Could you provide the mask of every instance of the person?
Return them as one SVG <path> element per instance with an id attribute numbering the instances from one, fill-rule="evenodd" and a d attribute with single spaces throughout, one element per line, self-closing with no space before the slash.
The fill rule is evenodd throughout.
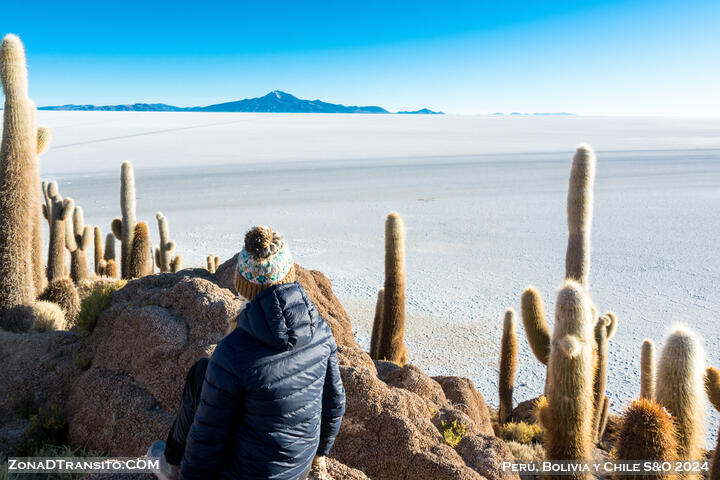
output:
<path id="1" fill-rule="evenodd" d="M 156 441 L 149 448 L 147 457 L 159 460 L 159 467 L 153 471 L 160 480 L 199 480 L 208 478 L 297 480 L 307 478 L 310 472 L 323 479 L 325 459 L 337 435 L 345 408 L 345 394 L 338 367 L 337 348 L 332 332 L 295 278 L 294 262 L 282 235 L 265 226 L 256 226 L 246 233 L 243 250 L 238 254 L 235 286 L 240 295 L 249 301 L 237 319 L 237 324 L 218 344 L 210 359 L 199 359 L 188 372 L 179 410 L 165 442 Z"/>

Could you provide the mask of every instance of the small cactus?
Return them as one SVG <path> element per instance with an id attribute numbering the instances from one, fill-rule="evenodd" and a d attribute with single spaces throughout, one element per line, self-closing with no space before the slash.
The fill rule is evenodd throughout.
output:
<path id="1" fill-rule="evenodd" d="M 513 404 L 513 395 L 515 375 L 517 364 L 517 340 L 515 311 L 512 309 L 508 309 L 505 314 L 503 328 L 499 369 L 499 399 L 498 422 L 501 425 L 507 422 L 512 412 Z"/>
<path id="2" fill-rule="evenodd" d="M 118 271 L 117 266 L 114 259 L 106 260 L 102 259 L 99 265 L 99 269 L 97 273 L 99 275 L 108 277 L 113 278 L 118 278 Z"/>
<path id="3" fill-rule="evenodd" d="M 158 224 L 160 242 L 160 246 L 155 251 L 155 262 L 161 272 L 177 272 L 181 267 L 181 258 L 173 255 L 175 247 L 175 242 L 170 240 L 168 221 L 161 212 L 157 212 L 156 217 Z"/>
<path id="4" fill-rule="evenodd" d="M 375 313 L 371 335 L 370 348 L 370 357 L 375 360 L 380 360 L 378 353 L 380 341 L 379 335 L 382 330 L 381 325 L 383 317 L 383 310 L 384 290 L 382 287 L 378 292 L 376 303 Z"/>
<path id="5" fill-rule="evenodd" d="M 378 354 L 379 358 L 401 364 L 405 363 L 407 352 L 404 342 L 405 318 L 405 229 L 402 217 L 396 212 L 392 212 L 387 217 L 385 227 L 385 277 L 383 307 L 383 319 L 381 323 L 380 340 Z"/>
<path id="6" fill-rule="evenodd" d="M 543 301 L 541 294 L 533 287 L 529 287 L 522 293 L 521 304 L 521 308 L 523 323 L 530 346 L 534 354 L 539 361 L 545 365 L 548 363 L 550 352 L 550 334 Z"/>
<path id="7" fill-rule="evenodd" d="M 704 427 L 704 365 L 705 361 L 704 352 L 700 341 L 696 334 L 684 326 L 675 326 L 665 340 L 657 366 L 656 401 L 668 410 L 675 420 L 679 442 L 679 460 L 698 460 L 702 458 Z"/>
<path id="8" fill-rule="evenodd" d="M 612 457 L 619 461 L 642 461 L 675 462 L 678 458 L 678 445 L 676 428 L 671 416 L 663 407 L 649 399 L 641 398 L 632 402 L 624 414 L 616 438 Z M 656 479 L 668 478 L 672 476 L 662 472 L 658 472 L 651 475 L 626 477 L 630 479 Z"/>
<path id="9" fill-rule="evenodd" d="M 66 247 L 71 253 L 71 266 L 70 275 L 73 281 L 77 284 L 88 277 L 88 269 L 86 252 L 92 244 L 93 240 L 93 232 L 91 227 L 84 225 L 84 219 L 82 207 L 76 206 L 73 213 L 72 222 L 66 223 Z"/>
<path id="10" fill-rule="evenodd" d="M 105 238 L 105 244 L 103 256 L 103 259 L 107 261 L 116 259 L 115 248 L 115 237 L 113 233 L 108 233 Z"/>
<path id="11" fill-rule="evenodd" d="M 573 279 L 589 290 L 590 250 L 590 239 L 593 211 L 593 196 L 596 159 L 594 151 L 590 146 L 582 144 L 577 149 L 572 162 L 567 200 L 568 244 L 566 254 L 566 279 Z"/>
<path id="12" fill-rule="evenodd" d="M 569 460 L 582 461 L 591 459 L 593 443 L 593 371 L 592 358 L 593 328 L 591 303 L 583 286 L 573 281 L 566 281 L 557 298 L 552 344 L 548 366 L 548 384 L 547 393 L 538 403 L 537 415 L 544 429 L 544 441 L 548 460 Z"/>
<path id="13" fill-rule="evenodd" d="M 118 218 L 114 219 L 111 225 L 113 233 L 117 239 L 121 241 L 121 271 L 123 280 L 133 278 L 130 272 L 132 260 L 131 255 L 136 224 L 136 209 L 135 186 L 134 172 L 132 164 L 126 160 L 121 167 L 121 206 L 122 218 Z"/>
<path id="14" fill-rule="evenodd" d="M 80 310 L 80 300 L 77 288 L 73 282 L 69 277 L 66 277 L 50 281 L 47 287 L 38 298 L 38 300 L 52 302 L 59 305 L 65 312 L 66 319 L 69 324 L 72 324 Z"/>
<path id="15" fill-rule="evenodd" d="M 49 237 L 47 271 L 47 278 L 48 282 L 60 279 L 66 276 L 65 250 L 66 238 L 66 229 L 69 228 L 70 218 L 75 208 L 73 200 L 69 198 L 63 200 L 58 191 L 57 183 L 53 182 L 47 183 L 43 181 L 42 188 L 45 200 L 42 211 L 49 225 Z"/>
<path id="16" fill-rule="evenodd" d="M 655 398 L 656 379 L 655 372 L 655 362 L 654 358 L 655 354 L 655 348 L 654 344 L 651 340 L 647 339 L 643 341 L 641 353 L 641 369 L 640 373 L 641 381 L 641 386 L 640 397 L 650 400 L 654 400 Z"/>
<path id="17" fill-rule="evenodd" d="M 149 275 L 153 273 L 153 259 L 149 231 L 146 222 L 137 222 L 133 236 L 133 240 L 130 258 L 130 265 L 129 272 L 130 278 L 140 278 Z"/>
<path id="18" fill-rule="evenodd" d="M 220 264 L 220 258 L 214 254 L 210 254 L 206 259 L 206 268 L 210 273 L 215 274 Z"/>
<path id="19" fill-rule="evenodd" d="M 594 377 L 593 390 L 594 406 L 593 423 L 595 435 L 595 441 L 597 442 L 601 439 L 604 432 L 603 421 L 603 412 L 607 401 L 606 393 L 608 350 L 608 340 L 611 333 L 614 334 L 617 323 L 617 319 L 612 312 L 609 312 L 597 320 L 595 327 L 596 358 L 597 360 Z"/>
<path id="20" fill-rule="evenodd" d="M 720 371 L 713 367 L 708 367 L 705 372 L 704 382 L 707 395 L 710 402 L 715 409 L 720 413 Z"/>

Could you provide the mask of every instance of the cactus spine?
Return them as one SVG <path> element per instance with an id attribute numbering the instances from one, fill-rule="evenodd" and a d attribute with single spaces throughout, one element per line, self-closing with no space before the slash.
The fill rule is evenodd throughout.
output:
<path id="1" fill-rule="evenodd" d="M 501 352 L 499 370 L 499 401 L 498 422 L 502 425 L 508 420 L 512 412 L 513 404 L 513 395 L 515 374 L 517 363 L 517 340 L 515 311 L 509 308 L 505 313 L 501 346 Z"/>
<path id="2" fill-rule="evenodd" d="M 559 292 L 556 304 L 555 322 L 548 368 L 548 386 L 545 400 L 538 403 L 538 417 L 544 429 L 544 441 L 548 460 L 587 460 L 591 458 L 593 442 L 593 374 L 592 355 L 593 333 L 592 310 L 590 301 L 583 286 L 573 281 L 567 281 Z M 582 474 L 574 478 L 584 478 Z"/>
<path id="3" fill-rule="evenodd" d="M 698 460 L 702 459 L 704 408 L 704 352 L 699 339 L 695 333 L 683 326 L 675 326 L 667 336 L 661 352 L 657 368 L 656 400 L 661 405 L 668 409 L 674 419 L 678 433 L 679 445 L 679 460 Z"/>
<path id="4" fill-rule="evenodd" d="M 662 406 L 646 398 L 641 398 L 632 402 L 624 414 L 617 436 L 613 453 L 614 458 L 620 461 L 643 460 L 665 462 L 674 462 L 677 458 L 678 446 L 676 428 L 670 415 Z M 662 472 L 658 474 L 627 477 L 629 479 L 647 479 L 668 478 L 672 476 Z"/>
<path id="5" fill-rule="evenodd" d="M 67 224 L 74 209 L 74 203 L 72 199 L 68 198 L 63 200 L 58 191 L 57 182 L 52 182 L 48 183 L 42 182 L 42 189 L 45 200 L 43 207 L 43 214 L 47 220 L 49 225 L 49 239 L 47 269 L 47 277 L 48 283 L 67 276 L 66 270 L 65 257 L 66 232 Z"/>
<path id="6" fill-rule="evenodd" d="M 371 335 L 370 348 L 370 355 L 372 359 L 379 360 L 378 353 L 380 341 L 379 335 L 382 329 L 381 325 L 383 317 L 383 310 L 384 290 L 382 287 L 378 292 L 378 296 L 377 296 L 375 313 Z"/>
<path id="7" fill-rule="evenodd" d="M 521 299 L 521 308 L 523 323 L 530 346 L 534 354 L 539 361 L 545 365 L 548 363 L 550 352 L 550 334 L 543 301 L 541 294 L 533 287 L 528 287 L 523 293 Z"/>
<path id="8" fill-rule="evenodd" d="M 594 152 L 590 146 L 583 144 L 577 148 L 573 161 L 570 174 L 567 200 L 568 244 L 566 254 L 566 279 L 573 279 L 589 290 L 590 248 L 590 240 L 593 211 L 593 194 L 596 159 Z"/>
<path id="9" fill-rule="evenodd" d="M 655 398 L 656 377 L 655 376 L 655 362 L 654 358 L 655 354 L 655 348 L 654 344 L 651 340 L 647 339 L 643 341 L 641 353 L 641 386 L 640 397 L 650 400 L 654 400 Z"/>
<path id="10" fill-rule="evenodd" d="M 130 258 L 129 272 L 130 278 L 140 278 L 153 273 L 153 262 L 149 231 L 146 222 L 137 222 L 133 236 L 133 240 Z"/>
<path id="11" fill-rule="evenodd" d="M 93 239 L 92 227 L 84 225 L 84 217 L 82 208 L 76 205 L 73 215 L 72 223 L 66 224 L 66 246 L 71 253 L 71 266 L 70 275 L 73 281 L 77 283 L 88 277 L 88 269 L 86 251 L 91 246 Z"/>
<path id="12" fill-rule="evenodd" d="M 117 239 L 121 241 L 121 271 L 123 280 L 133 278 L 130 272 L 130 267 L 132 262 L 131 255 L 133 243 L 135 227 L 137 222 L 136 216 L 135 183 L 133 165 L 127 161 L 121 165 L 121 206 L 122 218 L 117 218 L 112 221 L 112 230 Z"/>
<path id="13" fill-rule="evenodd" d="M 160 240 L 160 246 L 155 251 L 155 262 L 161 272 L 177 272 L 181 267 L 181 261 L 179 256 L 173 256 L 175 246 L 175 242 L 170 240 L 168 221 L 161 212 L 157 212 L 156 217 L 158 225 Z"/>
<path id="14" fill-rule="evenodd" d="M 381 323 L 380 340 L 378 354 L 379 358 L 402 364 L 406 362 L 406 349 L 404 343 L 405 315 L 405 229 L 402 217 L 396 212 L 392 212 L 387 217 L 385 227 L 385 277 L 383 307 L 383 319 Z"/>
<path id="15" fill-rule="evenodd" d="M 12 316 L 12 310 L 32 304 L 35 300 L 37 278 L 33 272 L 41 263 L 41 259 L 34 258 L 41 253 L 35 250 L 41 245 L 39 222 L 40 208 L 40 183 L 38 171 L 36 113 L 35 106 L 28 97 L 28 81 L 24 48 L 19 38 L 14 35 L 6 35 L 0 46 L 0 75 L 5 97 L 3 130 L 0 151 L 0 321 L 5 313 Z"/>

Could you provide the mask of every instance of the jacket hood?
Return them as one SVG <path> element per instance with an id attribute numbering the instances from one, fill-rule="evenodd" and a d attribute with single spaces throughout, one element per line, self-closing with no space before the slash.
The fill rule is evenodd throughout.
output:
<path id="1" fill-rule="evenodd" d="M 259 293 L 252 301 L 248 303 L 238 319 L 238 327 L 262 343 L 277 350 L 284 351 L 300 348 L 310 343 L 312 339 L 318 323 L 318 312 L 298 282 L 273 286 Z"/>

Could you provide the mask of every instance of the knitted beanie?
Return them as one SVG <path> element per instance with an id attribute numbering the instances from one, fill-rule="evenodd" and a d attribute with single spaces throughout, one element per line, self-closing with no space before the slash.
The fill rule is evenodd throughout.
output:
<path id="1" fill-rule="evenodd" d="M 239 294 L 250 301 L 260 292 L 274 285 L 295 282 L 294 263 L 290 252 L 281 234 L 274 232 L 270 227 L 262 226 L 255 226 L 245 234 L 245 246 L 238 255 L 238 263 L 235 278 L 235 287 Z"/>

